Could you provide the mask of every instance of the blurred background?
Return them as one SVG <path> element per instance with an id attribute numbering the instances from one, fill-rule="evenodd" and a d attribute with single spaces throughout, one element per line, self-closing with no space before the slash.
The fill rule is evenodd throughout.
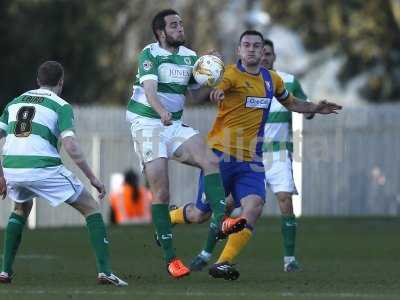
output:
<path id="1" fill-rule="evenodd" d="M 110 190 L 112 175 L 129 169 L 140 170 L 125 119 L 125 107 L 131 94 L 137 66 L 137 55 L 144 46 L 152 42 L 151 19 L 162 8 L 175 8 L 183 18 L 188 46 L 200 53 L 211 48 L 221 52 L 226 63 L 235 62 L 235 50 L 239 36 L 245 29 L 256 29 L 275 42 L 277 58 L 275 69 L 296 74 L 309 98 L 315 100 L 326 98 L 344 105 L 345 109 L 339 116 L 317 117 L 312 121 L 304 121 L 300 115 L 295 117 L 295 146 L 296 178 L 302 201 L 298 213 L 305 215 L 347 216 L 352 215 L 400 215 L 400 190 L 399 186 L 400 146 L 400 0 L 333 0 L 329 1 L 311 0 L 236 0 L 202 1 L 180 0 L 171 1 L 137 0 L 1 0 L 0 5 L 0 109 L 20 93 L 36 87 L 36 69 L 44 60 L 57 60 L 64 65 L 66 74 L 63 98 L 74 105 L 77 124 L 77 132 L 92 166 Z M 172 202 L 178 204 L 194 200 L 197 186 L 197 170 L 171 163 L 171 186 Z M 208 102 L 188 99 L 185 121 L 205 134 L 213 122 L 215 110 Z M 34 223 L 38 226 L 74 225 L 82 222 L 79 216 L 67 209 L 49 212 L 47 204 L 40 203 Z M 0 226 L 4 226 L 11 206 L 9 201 L 1 203 Z M 279 213 L 275 201 L 268 201 L 265 210 L 266 215 Z M 105 214 L 109 214 L 109 206 L 106 201 L 102 206 Z"/>

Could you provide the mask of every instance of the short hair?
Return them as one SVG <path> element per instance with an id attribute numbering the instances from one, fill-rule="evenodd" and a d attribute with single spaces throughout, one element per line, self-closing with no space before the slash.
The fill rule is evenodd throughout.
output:
<path id="1" fill-rule="evenodd" d="M 56 86 L 63 77 L 64 75 L 64 71 L 63 66 L 59 63 L 55 61 L 46 61 L 39 66 L 37 74 L 37 78 L 39 85 L 44 86 Z"/>
<path id="2" fill-rule="evenodd" d="M 239 39 L 239 44 L 240 44 L 244 36 L 249 35 L 256 35 L 260 37 L 262 41 L 264 41 L 264 37 L 263 36 L 259 31 L 253 30 L 248 30 L 244 31 L 241 35 Z"/>
<path id="3" fill-rule="evenodd" d="M 157 30 L 164 30 L 166 25 L 165 18 L 166 16 L 173 15 L 179 15 L 175 10 L 171 9 L 166 9 L 157 13 L 154 17 L 152 21 L 152 30 L 154 35 L 157 40 L 159 40 L 157 33 Z"/>
<path id="4" fill-rule="evenodd" d="M 272 40 L 265 38 L 264 41 L 264 46 L 270 46 L 273 52 L 274 53 L 275 53 L 274 46 L 274 44 Z"/>

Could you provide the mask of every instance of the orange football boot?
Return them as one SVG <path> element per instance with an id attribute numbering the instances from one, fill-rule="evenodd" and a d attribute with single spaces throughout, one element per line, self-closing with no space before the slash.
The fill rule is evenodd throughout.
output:
<path id="1" fill-rule="evenodd" d="M 244 218 L 236 218 L 226 217 L 222 223 L 221 228 L 221 233 L 226 236 L 240 231 L 244 229 L 247 223 L 246 219 Z"/>
<path id="2" fill-rule="evenodd" d="M 167 266 L 167 270 L 170 275 L 174 278 L 180 278 L 186 276 L 190 274 L 190 269 L 185 266 L 180 259 L 176 258 L 175 258 L 169 262 Z"/>

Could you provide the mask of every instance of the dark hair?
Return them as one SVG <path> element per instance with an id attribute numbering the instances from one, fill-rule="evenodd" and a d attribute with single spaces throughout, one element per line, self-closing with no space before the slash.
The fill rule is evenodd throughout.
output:
<path id="1" fill-rule="evenodd" d="M 264 46 L 268 45 L 269 46 L 270 46 L 273 52 L 274 53 L 275 53 L 274 46 L 274 42 L 273 44 L 272 40 L 265 38 L 264 41 Z"/>
<path id="2" fill-rule="evenodd" d="M 152 21 L 152 30 L 154 35 L 157 40 L 159 40 L 157 33 L 158 30 L 164 30 L 166 25 L 165 18 L 166 16 L 173 15 L 179 15 L 175 10 L 171 9 L 166 9 L 157 13 L 154 17 Z"/>
<path id="3" fill-rule="evenodd" d="M 260 37 L 262 41 L 263 40 L 264 42 L 264 38 L 263 36 L 259 31 L 253 30 L 247 30 L 245 31 L 241 34 L 241 35 L 239 39 L 239 45 L 241 42 L 243 37 L 247 35 L 256 35 Z"/>
<path id="4" fill-rule="evenodd" d="M 64 75 L 64 71 L 63 66 L 59 63 L 55 61 L 46 61 L 40 65 L 38 69 L 37 76 L 38 84 L 41 86 L 56 86 Z"/>
<path id="5" fill-rule="evenodd" d="M 135 202 L 139 200 L 139 179 L 137 174 L 132 170 L 129 170 L 125 172 L 124 177 L 124 183 L 130 185 L 133 189 L 132 201 Z"/>

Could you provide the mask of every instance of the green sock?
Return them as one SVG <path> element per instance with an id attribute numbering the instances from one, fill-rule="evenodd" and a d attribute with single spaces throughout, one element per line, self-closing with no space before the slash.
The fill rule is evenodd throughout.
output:
<path id="1" fill-rule="evenodd" d="M 205 247 L 204 246 L 204 251 L 205 251 L 211 254 L 215 248 L 215 247 L 217 243 L 217 233 L 214 228 L 210 225 L 209 230 Z"/>
<path id="2" fill-rule="evenodd" d="M 106 229 L 101 213 L 96 213 L 91 215 L 86 218 L 88 233 L 89 231 L 90 240 L 95 253 L 96 259 L 97 270 L 108 275 L 112 272 L 111 271 L 109 259 L 109 255 L 107 235 Z"/>
<path id="3" fill-rule="evenodd" d="M 282 216 L 281 221 L 282 221 L 281 225 L 281 229 L 283 237 L 284 252 L 284 256 L 294 256 L 295 250 L 296 231 L 297 225 L 296 220 L 294 215 L 290 215 L 292 216 Z"/>
<path id="4" fill-rule="evenodd" d="M 223 219 L 225 215 L 225 194 L 221 178 L 219 173 L 212 173 L 214 174 L 205 175 L 204 178 L 205 192 L 207 201 L 209 202 L 213 213 L 211 220 L 210 226 L 215 229 L 219 230 Z"/>
<path id="5" fill-rule="evenodd" d="M 154 224 L 160 243 L 164 252 L 164 256 L 167 263 L 176 257 L 175 251 L 173 247 L 172 240 L 173 237 L 171 229 L 171 221 L 168 206 L 168 204 L 153 204 L 151 208 L 153 224 Z"/>
<path id="6" fill-rule="evenodd" d="M 18 249 L 21 242 L 22 234 L 26 220 L 25 218 L 12 212 L 9 218 L 7 227 L 5 231 L 4 245 L 3 256 L 3 261 L 2 270 L 8 274 L 12 274 L 12 266 Z"/>

